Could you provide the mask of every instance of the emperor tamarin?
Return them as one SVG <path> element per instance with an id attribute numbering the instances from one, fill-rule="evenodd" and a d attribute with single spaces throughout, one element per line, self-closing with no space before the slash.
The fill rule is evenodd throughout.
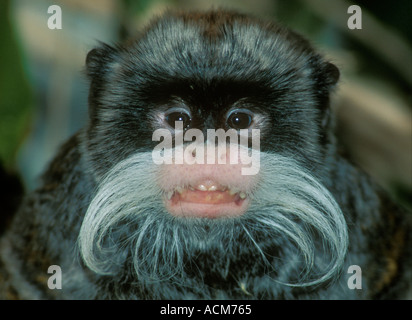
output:
<path id="1" fill-rule="evenodd" d="M 169 12 L 156 19 L 140 34 L 126 43 L 114 46 L 103 44 L 89 52 L 86 61 L 86 72 L 90 81 L 89 98 L 89 117 L 86 127 L 64 144 L 42 177 L 41 186 L 25 198 L 13 221 L 1 240 L 0 275 L 0 294 L 1 298 L 42 299 L 62 298 L 91 299 L 338 299 L 412 298 L 411 228 L 407 218 L 369 178 L 340 154 L 334 133 L 333 118 L 329 104 L 330 96 L 339 79 L 339 71 L 298 34 L 283 27 L 234 12 L 215 10 L 204 12 L 176 13 Z M 49 288 L 47 271 L 50 266 L 59 266 L 62 273 L 61 289 Z M 246 158 L 256 151 L 259 167 L 254 174 L 243 174 Z M 348 270 L 352 265 L 363 271 L 359 288 L 350 285 Z M 247 152 L 231 158 L 232 139 L 245 142 L 236 149 Z M 223 140 L 209 138 L 210 130 L 227 133 Z M 174 146 L 166 148 L 167 135 L 156 137 L 159 130 L 170 134 Z M 162 160 L 171 155 L 170 160 L 160 164 L 153 158 L 155 149 Z M 224 146 L 211 155 L 206 146 Z M 178 146 L 184 153 L 183 161 L 178 162 Z M 176 142 L 182 133 L 185 137 L 180 145 Z M 251 133 L 258 133 L 255 144 Z"/>

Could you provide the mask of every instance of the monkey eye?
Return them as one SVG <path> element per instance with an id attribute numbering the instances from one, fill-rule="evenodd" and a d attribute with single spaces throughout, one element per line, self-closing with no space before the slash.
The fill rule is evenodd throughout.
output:
<path id="1" fill-rule="evenodd" d="M 175 122 L 178 121 L 182 121 L 183 123 L 183 128 L 185 128 L 189 127 L 191 122 L 191 118 L 190 115 L 185 112 L 181 111 L 174 111 L 172 112 L 171 112 L 165 116 L 165 120 L 170 126 L 174 128 L 175 126 Z"/>
<path id="2" fill-rule="evenodd" d="M 246 112 L 240 111 L 234 111 L 228 116 L 227 121 L 228 126 L 234 129 L 245 129 L 249 127 L 251 125 L 252 121 L 252 115 Z"/>

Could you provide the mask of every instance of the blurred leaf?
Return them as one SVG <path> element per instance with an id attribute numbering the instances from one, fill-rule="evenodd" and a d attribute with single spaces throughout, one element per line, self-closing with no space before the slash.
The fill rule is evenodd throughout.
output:
<path id="1" fill-rule="evenodd" d="M 2 44 L 0 52 L 0 151 L 0 160 L 9 168 L 14 166 L 15 156 L 27 126 L 30 109 L 29 107 L 32 100 L 32 95 L 24 74 L 19 48 L 11 24 L 9 13 L 9 1 L 0 1 L 0 43 Z"/>

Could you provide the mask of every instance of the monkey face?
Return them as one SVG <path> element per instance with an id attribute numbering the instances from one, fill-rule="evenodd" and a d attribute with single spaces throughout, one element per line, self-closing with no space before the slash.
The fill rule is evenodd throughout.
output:
<path id="1" fill-rule="evenodd" d="M 310 166 L 322 161 L 329 128 L 324 128 L 327 122 L 330 88 L 338 81 L 339 71 L 315 52 L 306 40 L 290 31 L 274 25 L 267 25 L 238 14 L 212 12 L 204 15 L 168 15 L 161 18 L 136 39 L 118 47 L 104 45 L 91 51 L 87 58 L 87 72 L 91 80 L 89 103 L 90 119 L 87 147 L 97 177 L 101 177 L 115 164 L 138 150 L 145 151 L 153 150 L 156 144 L 151 138 L 155 129 L 173 127 L 173 117 L 181 117 L 185 122 L 185 129 L 198 128 L 206 135 L 206 129 L 252 128 L 260 130 L 261 150 L 275 152 L 294 157 Z M 233 115 L 240 114 L 247 123 L 240 126 L 232 124 Z"/>
<path id="2" fill-rule="evenodd" d="M 276 274 L 277 280 L 286 283 L 318 283 L 331 278 L 339 269 L 344 258 L 347 244 L 346 225 L 339 207 L 319 178 L 323 173 L 322 162 L 328 154 L 328 104 L 331 87 L 336 83 L 339 74 L 336 68 L 314 52 L 308 43 L 298 35 L 274 25 L 269 26 L 241 15 L 211 12 L 203 15 L 171 15 L 160 18 L 141 36 L 123 46 L 115 47 L 104 45 L 91 51 L 87 58 L 87 72 L 91 80 L 90 95 L 90 120 L 84 145 L 85 155 L 100 186 L 86 214 L 79 239 L 83 259 L 90 268 L 99 273 L 115 273 L 132 264 L 139 280 L 181 278 L 192 276 L 198 270 L 202 276 L 211 260 L 216 268 L 207 272 L 221 278 L 227 277 L 227 266 L 240 261 L 239 278 L 251 270 L 270 269 L 266 276 Z M 200 154 L 189 142 L 178 143 L 179 134 L 195 133 L 206 137 L 210 129 L 234 130 L 237 139 L 242 129 L 248 134 L 246 152 L 258 151 L 259 171 L 252 175 L 242 175 L 243 164 L 240 152 L 235 163 L 230 163 L 230 145 L 224 141 L 221 154 L 201 154 L 200 159 L 214 158 L 215 163 L 193 164 L 191 160 Z M 167 130 L 173 143 L 172 163 L 154 164 L 153 151 L 160 142 L 153 139 L 155 130 Z M 287 275 L 308 274 L 314 267 L 321 276 L 301 282 L 296 278 L 280 278 L 282 267 L 294 270 Z M 184 151 L 191 150 L 181 163 L 176 164 L 178 146 Z M 253 148 L 252 130 L 259 132 L 259 146 Z M 330 255 L 315 256 L 323 245 L 329 250 Z M 200 145 L 217 144 L 205 138 Z M 282 258 L 287 255 L 290 262 L 285 265 Z M 217 163 L 224 158 L 225 164 Z"/>

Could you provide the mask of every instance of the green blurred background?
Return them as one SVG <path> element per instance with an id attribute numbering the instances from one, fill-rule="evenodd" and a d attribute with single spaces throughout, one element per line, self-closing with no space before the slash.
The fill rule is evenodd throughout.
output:
<path id="1" fill-rule="evenodd" d="M 22 193 L 36 188 L 40 174 L 63 141 L 84 125 L 87 120 L 87 82 L 83 73 L 85 57 L 88 51 L 100 41 L 112 43 L 131 35 L 167 8 L 188 9 L 204 9 L 220 7 L 235 9 L 267 19 L 276 20 L 294 29 L 307 37 L 341 69 L 342 79 L 333 101 L 333 107 L 337 113 L 338 135 L 349 156 L 373 176 L 383 186 L 405 205 L 412 208 L 412 53 L 411 45 L 412 33 L 412 0 L 386 1 L 302 0 L 249 0 L 237 1 L 139 0 L 100 0 L 92 1 L 70 0 L 61 1 L 35 0 L 1 0 L 0 6 L 0 183 L 3 190 L 0 197 L 3 204 L 0 208 L 1 217 L 8 217 L 14 210 Z M 347 10 L 352 3 L 362 7 L 362 30 L 350 30 L 347 26 L 348 15 Z M 62 10 L 62 30 L 51 30 L 47 28 L 48 6 L 58 4 Z"/>

